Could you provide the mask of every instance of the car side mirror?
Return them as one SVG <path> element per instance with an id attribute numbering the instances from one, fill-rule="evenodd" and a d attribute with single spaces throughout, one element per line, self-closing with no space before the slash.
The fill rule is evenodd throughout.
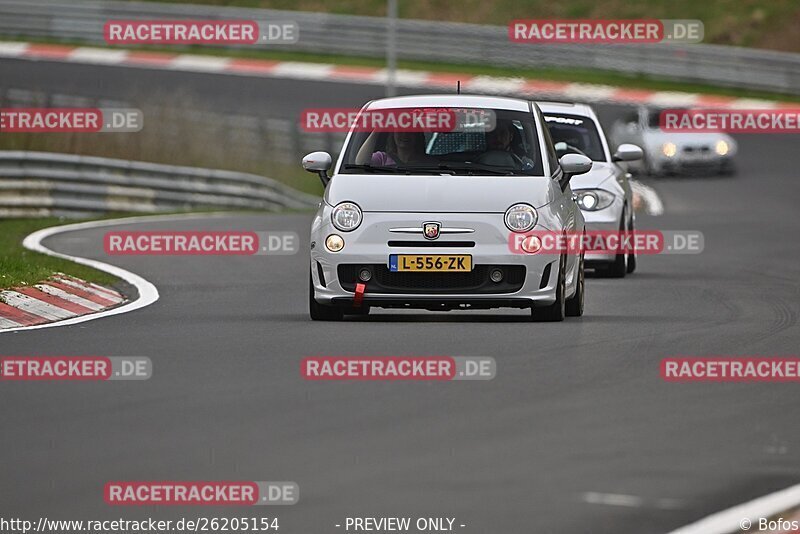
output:
<path id="1" fill-rule="evenodd" d="M 564 173 L 570 178 L 573 176 L 583 174 L 589 171 L 592 167 L 593 163 L 591 159 L 584 155 L 578 154 L 566 154 L 559 159 L 559 163 Z"/>
<path id="2" fill-rule="evenodd" d="M 612 157 L 612 160 L 616 162 L 623 161 L 632 161 L 641 160 L 643 157 L 643 150 L 637 145 L 625 143 L 620 145 Z"/>
<path id="3" fill-rule="evenodd" d="M 332 158 L 327 152 L 317 151 L 306 155 L 302 160 L 302 165 L 304 170 L 318 174 L 324 187 L 329 183 L 330 179 L 327 173 L 330 169 L 332 165 Z"/>

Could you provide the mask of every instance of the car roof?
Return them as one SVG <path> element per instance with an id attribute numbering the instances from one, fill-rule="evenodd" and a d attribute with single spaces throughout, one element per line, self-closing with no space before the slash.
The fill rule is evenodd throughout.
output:
<path id="1" fill-rule="evenodd" d="M 372 101 L 368 105 L 368 109 L 385 109 L 415 107 L 460 107 L 497 109 L 530 112 L 530 103 L 526 100 L 504 97 L 455 94 L 432 94 L 430 95 L 418 95 L 387 98 Z"/>
<path id="2" fill-rule="evenodd" d="M 554 113 L 573 114 L 592 118 L 596 120 L 597 117 L 592 107 L 586 104 L 580 103 L 556 102 L 548 102 L 536 101 L 543 114 Z"/>

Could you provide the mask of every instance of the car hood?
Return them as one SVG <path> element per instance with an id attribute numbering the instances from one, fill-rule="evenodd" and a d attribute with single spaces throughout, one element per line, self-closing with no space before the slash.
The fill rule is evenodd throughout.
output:
<path id="1" fill-rule="evenodd" d="M 523 202 L 538 208 L 553 201 L 558 185 L 549 177 L 509 176 L 476 176 L 377 174 L 365 175 L 340 174 L 333 177 L 326 190 L 325 201 L 332 206 L 344 201 L 356 202 L 364 212 L 463 212 L 504 213 L 511 205 Z"/>
<path id="2" fill-rule="evenodd" d="M 571 178 L 570 183 L 571 190 L 587 189 L 596 188 L 614 176 L 614 168 L 611 163 L 594 161 L 591 169 L 586 173 L 581 175 L 577 175 Z"/>

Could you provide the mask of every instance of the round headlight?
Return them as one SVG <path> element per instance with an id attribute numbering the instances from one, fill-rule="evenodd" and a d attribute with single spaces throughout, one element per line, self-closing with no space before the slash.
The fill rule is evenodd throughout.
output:
<path id="1" fill-rule="evenodd" d="M 612 204 L 616 196 L 604 190 L 597 189 L 593 190 L 579 190 L 575 192 L 576 198 L 577 196 L 576 202 L 581 210 L 586 211 L 597 211 L 606 208 Z"/>
<path id="2" fill-rule="evenodd" d="M 537 221 L 538 216 L 536 210 L 531 206 L 527 204 L 516 204 L 507 209 L 505 216 L 505 224 L 512 232 L 524 232 L 533 228 Z"/>
<path id="3" fill-rule="evenodd" d="M 596 194 L 589 192 L 578 196 L 577 202 L 581 208 L 587 210 L 591 211 L 597 206 L 598 202 L 598 198 Z"/>
<path id="4" fill-rule="evenodd" d="M 335 234 L 331 234 L 326 238 L 325 245 L 327 249 L 331 252 L 337 252 L 341 251 L 344 247 L 344 241 L 342 237 Z"/>
<path id="5" fill-rule="evenodd" d="M 729 146 L 727 142 L 723 140 L 719 140 L 716 144 L 715 146 L 715 150 L 718 155 L 723 156 L 727 155 L 729 151 Z"/>
<path id="6" fill-rule="evenodd" d="M 346 232 L 354 230 L 361 224 L 362 218 L 362 212 L 357 204 L 350 202 L 341 202 L 333 210 L 331 216 L 332 223 L 334 227 L 341 231 Z"/>
<path id="7" fill-rule="evenodd" d="M 675 156 L 677 152 L 677 148 L 675 144 L 671 142 L 666 142 L 662 147 L 662 151 L 665 156 L 670 157 L 670 158 Z"/>

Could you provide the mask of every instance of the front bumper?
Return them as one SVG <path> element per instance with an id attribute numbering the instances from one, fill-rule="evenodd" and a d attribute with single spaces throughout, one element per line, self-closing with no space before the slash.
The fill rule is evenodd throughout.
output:
<path id="1" fill-rule="evenodd" d="M 679 154 L 674 157 L 670 158 L 662 156 L 658 157 L 654 166 L 656 171 L 661 172 L 687 173 L 696 172 L 721 171 L 732 165 L 733 159 L 732 155 L 720 156 L 715 153 L 710 153 L 705 155 L 687 156 L 683 154 Z"/>
<path id="2" fill-rule="evenodd" d="M 622 197 L 616 196 L 614 202 L 606 208 L 596 211 L 582 211 L 587 232 L 618 232 L 620 229 L 620 223 L 624 209 L 624 202 Z M 590 267 L 600 264 L 605 264 L 613 262 L 616 258 L 616 254 L 611 253 L 586 251 L 585 255 L 585 264 Z"/>
<path id="3" fill-rule="evenodd" d="M 324 305 L 353 306 L 358 271 L 363 267 L 371 268 L 374 276 L 366 285 L 362 303 L 371 306 L 418 308 L 437 310 L 460 308 L 489 308 L 504 307 L 527 308 L 554 303 L 558 272 L 559 256 L 551 254 L 529 255 L 512 252 L 509 243 L 510 232 L 497 224 L 503 217 L 496 214 L 438 214 L 436 219 L 444 227 L 473 229 L 471 233 L 453 235 L 443 234 L 437 241 L 427 241 L 420 235 L 403 235 L 390 232 L 392 228 L 409 227 L 409 221 L 429 221 L 430 214 L 378 214 L 366 213 L 362 225 L 356 231 L 345 233 L 338 232 L 321 218 L 312 230 L 311 270 L 316 300 Z M 389 273 L 388 266 L 390 254 L 471 255 L 474 270 L 470 273 Z M 330 233 L 341 235 L 345 241 L 345 248 L 337 253 L 328 252 L 323 243 Z M 504 271 L 503 283 L 488 281 L 488 275 L 495 267 Z"/>

